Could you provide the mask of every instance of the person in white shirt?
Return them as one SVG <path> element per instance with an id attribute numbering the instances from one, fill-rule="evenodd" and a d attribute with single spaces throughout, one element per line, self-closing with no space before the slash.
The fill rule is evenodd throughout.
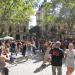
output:
<path id="1" fill-rule="evenodd" d="M 65 59 L 66 63 L 65 61 L 67 68 L 67 70 L 66 75 L 70 75 L 74 72 L 75 66 L 74 62 L 75 64 L 75 51 L 73 43 L 69 43 L 68 48 L 65 52 Z"/>

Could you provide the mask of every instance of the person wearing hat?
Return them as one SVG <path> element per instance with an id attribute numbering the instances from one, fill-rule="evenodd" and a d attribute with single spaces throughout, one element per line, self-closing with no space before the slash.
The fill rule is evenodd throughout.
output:
<path id="1" fill-rule="evenodd" d="M 64 57 L 64 53 L 62 49 L 60 49 L 60 45 L 61 45 L 60 41 L 58 41 L 54 44 L 56 45 L 53 47 L 56 47 L 50 50 L 51 59 L 52 71 L 52 75 L 57 75 L 62 75 L 62 60 Z M 56 68 L 57 70 L 57 74 L 56 73 Z"/>

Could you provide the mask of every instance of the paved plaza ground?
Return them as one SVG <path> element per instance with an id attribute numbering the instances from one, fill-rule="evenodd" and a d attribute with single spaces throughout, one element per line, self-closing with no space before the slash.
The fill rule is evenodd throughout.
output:
<path id="1" fill-rule="evenodd" d="M 10 70 L 9 75 L 52 75 L 51 66 L 51 65 L 46 66 L 48 67 L 42 68 L 40 67 L 42 63 L 42 61 L 36 60 L 29 60 L 25 62 L 22 62 L 14 66 L 9 69 Z M 62 75 L 66 75 L 66 68 L 64 64 L 62 70 Z M 71 75 L 75 75 L 75 71 L 74 73 Z"/>

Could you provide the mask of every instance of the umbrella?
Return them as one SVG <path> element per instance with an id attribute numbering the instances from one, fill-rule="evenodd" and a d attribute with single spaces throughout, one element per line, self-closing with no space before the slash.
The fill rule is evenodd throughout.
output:
<path id="1" fill-rule="evenodd" d="M 2 39 L 7 40 L 14 40 L 14 38 L 9 36 L 6 36 Z"/>

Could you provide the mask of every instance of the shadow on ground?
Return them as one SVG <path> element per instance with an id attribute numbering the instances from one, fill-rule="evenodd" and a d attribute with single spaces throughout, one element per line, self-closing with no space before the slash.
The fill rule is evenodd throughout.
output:
<path id="1" fill-rule="evenodd" d="M 41 52 L 37 52 L 39 53 L 36 53 L 36 55 L 33 54 L 33 55 L 30 59 L 35 61 L 32 63 L 37 63 L 43 60 L 43 54 Z M 17 64 L 23 63 L 28 61 L 27 57 L 20 57 L 15 59 L 15 63 L 8 62 L 13 66 L 17 66 Z M 39 68 L 43 69 L 43 67 L 41 67 Z"/>
<path id="2" fill-rule="evenodd" d="M 37 53 L 32 59 L 32 60 L 36 60 L 32 63 L 37 63 L 43 60 L 43 54 L 42 53 Z"/>
<path id="3" fill-rule="evenodd" d="M 51 65 L 49 64 L 45 66 L 41 66 L 38 68 L 35 68 L 37 69 L 33 72 L 36 73 L 37 73 L 43 70 L 47 67 Z"/>

